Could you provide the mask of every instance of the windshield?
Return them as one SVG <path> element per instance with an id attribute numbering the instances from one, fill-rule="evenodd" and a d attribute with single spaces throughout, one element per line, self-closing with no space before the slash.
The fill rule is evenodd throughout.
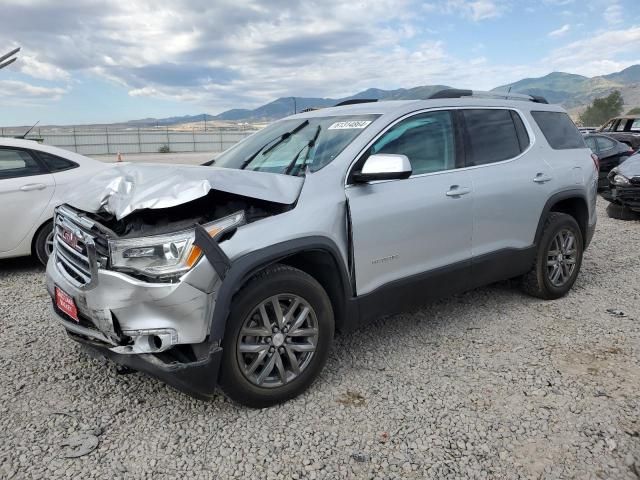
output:
<path id="1" fill-rule="evenodd" d="M 304 173 L 306 166 L 312 171 L 316 171 L 328 164 L 349 144 L 376 119 L 379 115 L 354 115 L 284 120 L 271 125 L 244 140 L 225 152 L 215 160 L 214 166 L 295 175 Z"/>

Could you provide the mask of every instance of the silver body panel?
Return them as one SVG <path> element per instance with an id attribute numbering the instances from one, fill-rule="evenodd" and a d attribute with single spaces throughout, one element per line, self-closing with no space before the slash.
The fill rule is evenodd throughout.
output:
<path id="1" fill-rule="evenodd" d="M 355 282 L 358 296 L 370 293 L 390 282 L 461 262 L 472 261 L 474 257 L 506 249 L 520 249 L 533 246 L 539 221 L 549 197 L 565 190 L 580 190 L 589 201 L 589 227 L 594 226 L 597 177 L 588 149 L 552 150 L 530 114 L 531 109 L 564 112 L 560 107 L 529 102 L 488 99 L 461 98 L 423 101 L 371 103 L 311 111 L 292 118 L 303 118 L 374 113 L 381 115 L 328 165 L 303 177 L 206 167 L 122 166 L 118 173 L 108 172 L 98 176 L 81 192 L 75 192 L 69 203 L 81 209 L 90 211 L 107 210 L 121 219 L 138 208 L 162 208 L 183 203 L 206 194 L 213 189 L 296 206 L 290 210 L 240 227 L 230 240 L 224 241 L 219 245 L 232 262 L 247 254 L 287 241 L 317 236 L 325 237 L 336 244 L 343 264 L 348 265 L 350 251 L 347 215 L 351 217 Z M 516 158 L 496 163 L 419 175 L 404 179 L 349 185 L 347 180 L 349 172 L 366 147 L 398 119 L 433 109 L 488 108 L 515 109 L 521 116 L 530 136 L 531 146 Z M 176 284 L 144 283 L 125 274 L 99 269 L 97 286 L 88 292 L 75 288 L 56 267 L 54 255 L 47 268 L 47 286 L 52 296 L 54 283 L 74 297 L 82 313 L 101 320 L 107 329 L 110 315 L 115 315 L 124 330 L 176 329 L 178 343 L 197 343 L 203 341 L 208 330 L 220 281 L 205 257 Z M 535 180 L 540 174 L 549 179 L 541 182 Z M 457 188 L 465 192 L 461 195 L 450 194 Z"/>
<path id="2" fill-rule="evenodd" d="M 94 176 L 77 188 L 69 192 L 65 203 L 82 210 L 90 212 L 104 211 L 113 214 L 119 220 L 136 210 L 145 209 L 161 209 L 183 204 L 207 195 L 211 190 L 216 190 L 283 204 L 293 204 L 297 198 L 303 183 L 304 178 L 253 171 L 219 168 L 211 166 L 168 165 L 150 164 L 126 164 L 119 164 Z"/>

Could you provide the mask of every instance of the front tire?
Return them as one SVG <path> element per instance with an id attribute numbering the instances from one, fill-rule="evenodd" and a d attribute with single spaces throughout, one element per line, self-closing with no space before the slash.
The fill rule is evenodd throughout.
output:
<path id="1" fill-rule="evenodd" d="M 234 401 L 249 407 L 264 408 L 284 402 L 299 395 L 307 389 L 319 374 L 326 362 L 334 334 L 334 316 L 330 300 L 322 286 L 312 277 L 303 271 L 284 265 L 275 265 L 267 268 L 252 278 L 235 297 L 223 341 L 223 356 L 220 379 L 220 385 L 224 393 Z"/>
<path id="2" fill-rule="evenodd" d="M 546 220 L 541 238 L 537 248 L 536 258 L 532 270 L 523 276 L 523 288 L 525 292 L 533 296 L 544 299 L 556 299 L 565 295 L 572 287 L 580 270 L 584 247 L 584 240 L 580 229 L 575 219 L 567 214 L 556 212 L 551 212 Z"/>
<path id="3" fill-rule="evenodd" d="M 48 222 L 39 229 L 35 236 L 33 246 L 33 251 L 35 255 L 42 264 L 46 266 L 53 249 L 53 222 Z"/>

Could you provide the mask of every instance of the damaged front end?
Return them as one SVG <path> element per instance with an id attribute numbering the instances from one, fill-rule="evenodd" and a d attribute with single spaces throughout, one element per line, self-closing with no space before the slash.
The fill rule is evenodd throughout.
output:
<path id="1" fill-rule="evenodd" d="M 602 196 L 608 201 L 628 208 L 633 211 L 640 213 L 640 155 L 637 154 L 630 157 L 619 166 L 611 170 L 608 176 L 609 188 L 602 192 Z"/>
<path id="2" fill-rule="evenodd" d="M 217 293 L 225 272 L 212 260 L 211 241 L 223 263 L 228 260 L 219 245 L 231 240 L 236 230 L 246 224 L 285 212 L 293 207 L 302 185 L 301 178 L 203 167 L 125 165 L 100 176 L 69 196 L 67 203 L 56 210 L 54 230 L 54 249 L 47 267 L 47 288 L 51 296 L 55 315 L 71 337 L 123 365 L 149 373 L 197 397 L 213 394 L 221 350 L 219 344 L 211 342 L 211 322 Z"/>

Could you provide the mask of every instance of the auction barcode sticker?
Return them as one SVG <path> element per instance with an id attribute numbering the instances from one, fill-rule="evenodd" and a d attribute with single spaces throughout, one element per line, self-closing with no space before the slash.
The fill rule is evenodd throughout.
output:
<path id="1" fill-rule="evenodd" d="M 369 125 L 372 121 L 344 121 L 342 122 L 336 122 L 331 125 L 328 129 L 330 130 L 335 129 L 363 129 Z"/>

